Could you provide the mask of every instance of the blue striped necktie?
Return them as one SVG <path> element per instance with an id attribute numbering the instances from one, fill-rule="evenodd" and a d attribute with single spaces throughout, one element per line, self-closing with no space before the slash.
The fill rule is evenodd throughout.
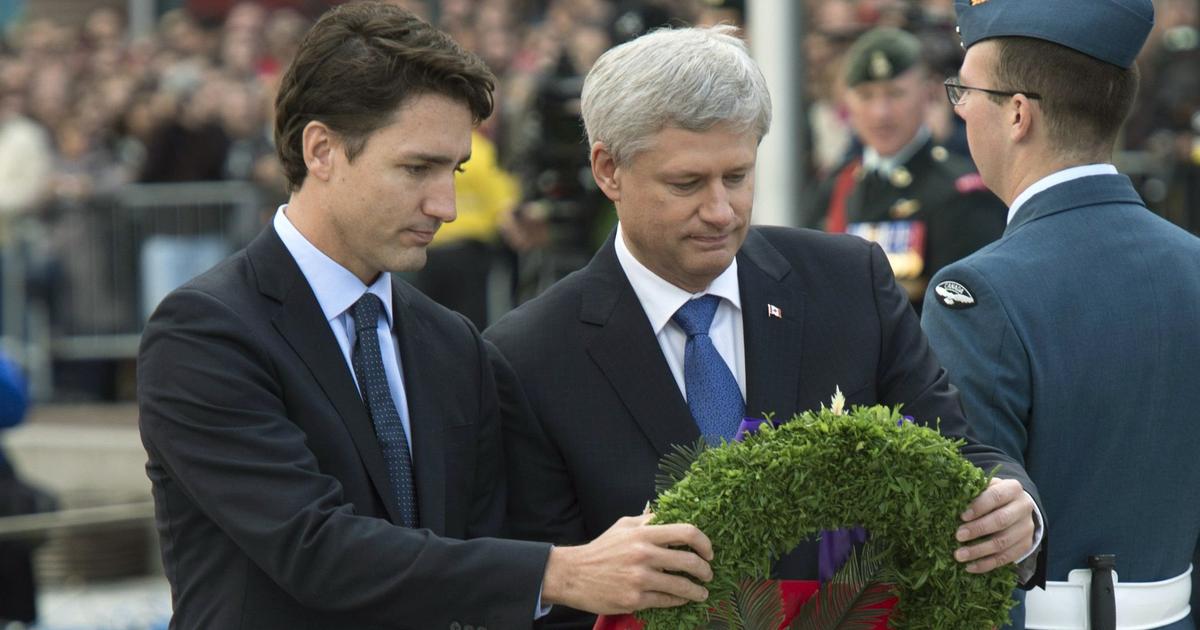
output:
<path id="1" fill-rule="evenodd" d="M 351 307 L 356 333 L 356 340 L 352 353 L 352 363 L 359 387 L 367 405 L 382 452 L 392 491 L 400 508 L 401 526 L 415 528 L 418 523 L 418 517 L 411 455 L 402 422 L 391 394 L 383 364 L 377 326 L 383 303 L 377 296 L 368 292 Z"/>
<path id="2" fill-rule="evenodd" d="M 719 443 L 720 439 L 733 440 L 744 413 L 744 403 L 739 386 L 732 372 L 713 344 L 709 330 L 721 298 L 713 295 L 705 295 L 684 304 L 671 318 L 687 333 L 684 361 L 684 377 L 687 401 L 693 417 L 701 432 L 711 444 Z"/>

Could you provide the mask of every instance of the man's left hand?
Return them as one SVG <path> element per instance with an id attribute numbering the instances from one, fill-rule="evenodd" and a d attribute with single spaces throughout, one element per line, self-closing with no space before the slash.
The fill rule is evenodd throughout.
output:
<path id="1" fill-rule="evenodd" d="M 955 559 L 968 564 L 966 570 L 971 573 L 985 573 L 998 567 L 1014 563 L 1032 551 L 1035 530 L 1034 517 L 1035 504 L 1017 480 L 992 478 L 986 489 L 973 501 L 962 515 L 964 523 L 956 532 L 958 542 L 971 543 L 955 550 Z"/>

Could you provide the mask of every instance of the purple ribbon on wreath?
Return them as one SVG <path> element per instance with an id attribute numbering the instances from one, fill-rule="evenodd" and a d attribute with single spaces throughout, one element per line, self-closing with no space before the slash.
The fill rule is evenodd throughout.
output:
<path id="1" fill-rule="evenodd" d="M 830 530 L 821 530 L 818 551 L 818 576 L 821 583 L 827 583 L 847 560 L 854 546 L 864 543 L 869 539 L 869 532 L 860 526 Z M 767 420 L 747 417 L 742 420 L 733 441 L 741 442 L 746 435 L 755 434 Z M 913 417 L 905 415 L 899 422 L 900 425 L 914 421 Z M 784 421 L 771 421 L 773 426 L 779 426 Z"/>

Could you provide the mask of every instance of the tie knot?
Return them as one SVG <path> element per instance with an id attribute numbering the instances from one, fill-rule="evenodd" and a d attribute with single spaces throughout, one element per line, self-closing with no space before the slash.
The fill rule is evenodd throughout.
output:
<path id="1" fill-rule="evenodd" d="M 705 295 L 699 298 L 688 301 L 676 311 L 672 318 L 684 331 L 689 338 L 699 334 L 707 334 L 721 298 L 714 295 Z"/>
<path id="2" fill-rule="evenodd" d="M 356 332 L 360 332 L 364 330 L 375 330 L 377 325 L 379 315 L 382 308 L 382 302 L 378 297 L 372 293 L 368 292 L 358 299 L 351 308 L 351 312 L 355 325 Z"/>

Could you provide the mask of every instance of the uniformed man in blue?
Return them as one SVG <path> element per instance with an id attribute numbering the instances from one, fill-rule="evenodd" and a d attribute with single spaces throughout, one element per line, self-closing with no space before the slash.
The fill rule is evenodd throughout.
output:
<path id="1" fill-rule="evenodd" d="M 1009 206 L 1008 225 L 1000 240 L 943 269 L 931 280 L 922 324 L 938 356 L 961 391 L 968 417 L 984 440 L 1023 462 L 1040 489 L 1055 544 L 1048 546 L 1048 587 L 1030 591 L 1025 612 L 1027 628 L 1195 628 L 1189 609 L 1191 563 L 1200 533 L 1200 314 L 1200 240 L 1154 215 L 1110 162 L 1118 131 L 1131 109 L 1138 81 L 1135 59 L 1154 23 L 1151 0 L 956 0 L 960 33 L 967 52 L 958 77 L 946 80 L 947 95 L 966 124 L 970 148 L 984 182 Z"/>

